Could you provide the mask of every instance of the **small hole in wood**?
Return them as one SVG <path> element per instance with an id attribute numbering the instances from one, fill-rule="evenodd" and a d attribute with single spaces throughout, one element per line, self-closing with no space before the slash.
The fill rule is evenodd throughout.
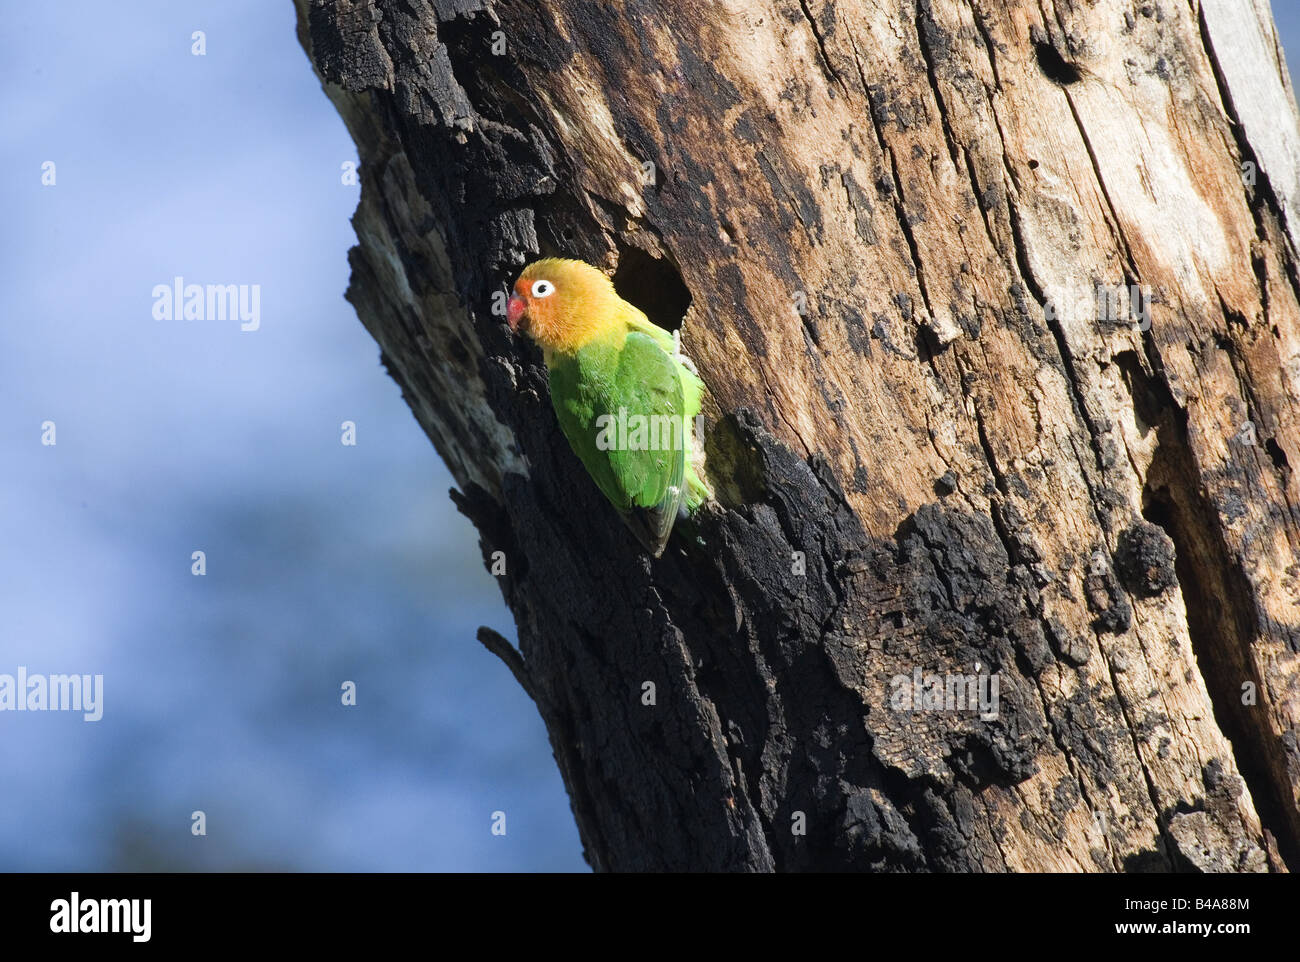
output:
<path id="1" fill-rule="evenodd" d="M 1282 470 L 1289 468 L 1289 461 L 1284 451 L 1274 438 L 1269 438 L 1265 444 L 1265 449 L 1277 469 Z"/>
<path id="2" fill-rule="evenodd" d="M 1041 71 L 1046 76 L 1054 82 L 1064 86 L 1078 82 L 1082 76 L 1078 67 L 1066 61 L 1052 44 L 1045 42 L 1039 42 L 1035 44 L 1036 59 Z"/>
<path id="3" fill-rule="evenodd" d="M 638 248 L 620 248 L 619 262 L 613 278 L 615 288 L 620 297 L 637 307 L 656 325 L 670 331 L 679 329 L 691 302 L 691 295 L 675 265 L 665 259 L 655 258 Z"/>

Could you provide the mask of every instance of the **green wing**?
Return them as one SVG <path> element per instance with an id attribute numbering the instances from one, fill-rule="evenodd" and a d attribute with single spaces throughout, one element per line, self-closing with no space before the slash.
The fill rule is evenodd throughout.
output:
<path id="1" fill-rule="evenodd" d="M 650 335 L 634 330 L 628 334 L 621 348 L 606 344 L 592 344 L 571 357 L 554 359 L 550 371 L 552 399 L 561 428 L 593 479 L 647 549 L 657 556 L 662 553 L 684 497 L 687 448 L 683 386 L 677 363 Z"/>

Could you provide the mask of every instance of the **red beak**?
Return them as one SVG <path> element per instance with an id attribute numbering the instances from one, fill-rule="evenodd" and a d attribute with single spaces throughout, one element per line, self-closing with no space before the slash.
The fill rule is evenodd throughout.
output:
<path id="1" fill-rule="evenodd" d="M 522 298 L 515 296 L 511 296 L 508 301 L 507 306 L 507 321 L 513 332 L 519 330 L 520 323 L 525 310 L 525 303 Z"/>

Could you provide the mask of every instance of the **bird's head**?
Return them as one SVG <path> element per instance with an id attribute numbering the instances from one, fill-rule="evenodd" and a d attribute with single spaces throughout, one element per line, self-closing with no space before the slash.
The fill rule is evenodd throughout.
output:
<path id="1" fill-rule="evenodd" d="M 590 341 L 618 316 L 619 299 L 609 278 L 598 269 L 581 261 L 547 257 L 528 265 L 515 282 L 512 295 L 507 302 L 507 321 L 512 330 L 525 332 L 547 351 L 574 352 Z"/>

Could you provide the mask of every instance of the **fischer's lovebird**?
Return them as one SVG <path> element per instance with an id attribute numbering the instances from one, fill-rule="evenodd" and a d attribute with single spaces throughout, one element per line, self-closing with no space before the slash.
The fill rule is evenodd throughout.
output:
<path id="1" fill-rule="evenodd" d="M 546 258 L 528 265 L 517 280 L 506 307 L 510 329 L 527 333 L 542 349 L 549 375 L 550 391 L 559 426 L 588 473 L 640 541 L 656 558 L 662 554 L 679 511 L 692 512 L 712 494 L 697 472 L 700 462 L 692 421 L 700 412 L 704 388 L 690 361 L 681 354 L 677 335 L 661 328 L 617 294 L 610 278 L 594 267 L 578 260 Z"/>

